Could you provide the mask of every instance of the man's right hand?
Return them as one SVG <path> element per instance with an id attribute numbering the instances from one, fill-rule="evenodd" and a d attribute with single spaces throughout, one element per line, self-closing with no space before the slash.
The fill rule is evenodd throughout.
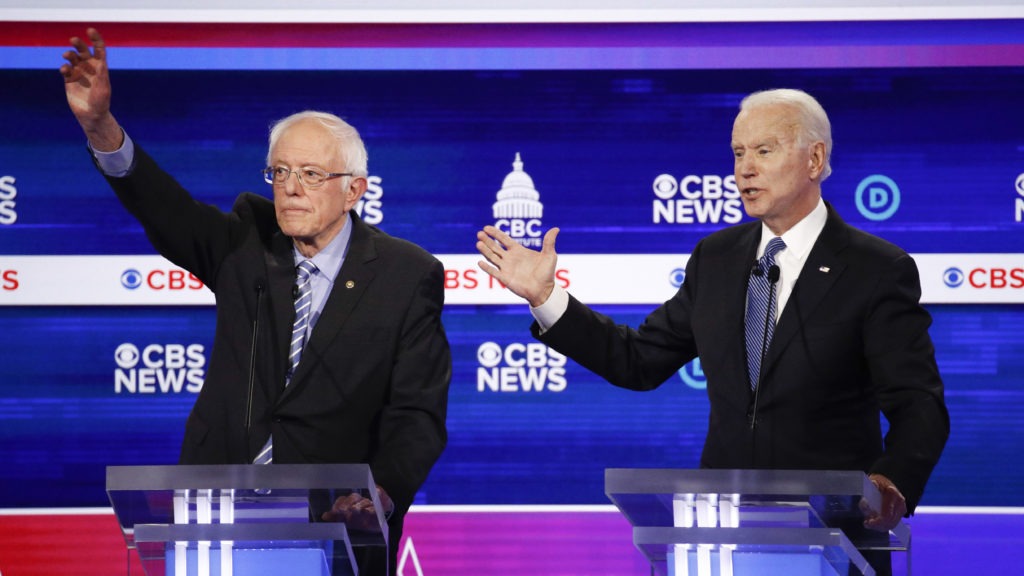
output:
<path id="1" fill-rule="evenodd" d="M 534 308 L 546 302 L 554 287 L 554 279 L 557 256 L 555 249 L 555 241 L 559 228 L 552 228 L 545 234 L 541 251 L 539 252 L 523 247 L 507 234 L 492 226 L 485 226 L 477 235 L 476 249 L 488 260 L 478 262 L 479 267 L 504 285 L 515 294 L 527 300 Z"/>
<path id="2" fill-rule="evenodd" d="M 68 62 L 61 66 L 60 72 L 64 78 L 66 95 L 69 106 L 85 133 L 94 150 L 105 152 L 117 150 L 123 144 L 123 131 L 110 111 L 111 97 L 111 87 L 107 64 L 105 43 L 96 28 L 88 28 L 87 33 L 92 46 L 92 51 L 83 39 L 76 37 L 69 39 L 73 49 L 65 52 L 62 57 Z"/>

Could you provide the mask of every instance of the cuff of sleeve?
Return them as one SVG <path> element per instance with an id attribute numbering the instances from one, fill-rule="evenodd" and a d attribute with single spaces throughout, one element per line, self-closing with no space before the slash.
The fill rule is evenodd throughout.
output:
<path id="1" fill-rule="evenodd" d="M 562 316 L 568 308 L 569 300 L 568 292 L 556 284 L 548 299 L 544 303 L 539 306 L 530 308 L 531 313 L 537 322 L 542 334 L 553 326 Z"/>
<path id="2" fill-rule="evenodd" d="M 93 149 L 91 145 L 88 145 L 89 150 L 95 160 L 96 164 L 104 175 L 112 177 L 123 177 L 129 175 L 134 167 L 134 145 L 127 133 L 123 131 L 124 136 L 124 140 L 121 147 L 117 150 L 110 152 L 102 152 Z"/>

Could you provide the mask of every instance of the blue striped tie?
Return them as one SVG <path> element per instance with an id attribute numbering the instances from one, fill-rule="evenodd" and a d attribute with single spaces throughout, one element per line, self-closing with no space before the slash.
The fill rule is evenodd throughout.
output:
<path id="1" fill-rule="evenodd" d="M 760 375 L 762 355 L 769 347 L 772 339 L 776 322 L 777 295 L 773 290 L 768 276 L 770 268 L 775 265 L 775 254 L 786 247 L 784 241 L 776 236 L 767 244 L 764 254 L 757 263 L 757 268 L 750 276 L 748 287 L 745 332 L 749 382 L 752 390 L 756 388 Z M 766 320 L 770 317 L 771 321 Z"/>
<path id="2" fill-rule="evenodd" d="M 296 313 L 292 333 L 288 359 L 289 363 L 285 385 L 288 385 L 299 363 L 309 327 L 312 310 L 312 298 L 311 279 L 319 270 L 311 260 L 305 260 L 297 266 L 296 297 L 294 304 Z M 253 464 L 270 464 L 273 459 L 272 435 L 254 460 Z"/>

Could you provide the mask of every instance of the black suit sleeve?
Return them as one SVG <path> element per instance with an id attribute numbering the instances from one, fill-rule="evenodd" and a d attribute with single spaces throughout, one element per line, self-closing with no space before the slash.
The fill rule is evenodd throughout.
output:
<path id="1" fill-rule="evenodd" d="M 934 357 L 934 347 L 928 333 L 931 317 L 919 303 L 921 290 L 918 271 L 912 258 L 905 254 L 894 262 L 878 282 L 864 326 L 864 342 L 871 382 L 882 411 L 890 425 L 885 441 L 885 452 L 869 472 L 882 474 L 894 482 L 907 499 L 910 512 L 916 507 L 929 477 L 940 456 L 949 434 L 949 417 L 944 401 L 943 386 Z"/>
<path id="2" fill-rule="evenodd" d="M 567 310 L 557 322 L 541 335 L 536 321 L 531 328 L 533 336 L 616 386 L 634 390 L 651 390 L 661 385 L 685 364 L 698 355 L 692 322 L 695 282 L 686 282 L 673 297 L 649 314 L 637 329 L 624 325 L 618 325 L 610 318 L 591 309 L 571 296 Z M 687 278 L 691 278 L 697 271 L 700 250 L 699 245 L 687 264 Z"/>
<path id="3" fill-rule="evenodd" d="M 235 214 L 222 212 L 218 207 L 196 201 L 171 175 L 159 168 L 155 161 L 136 143 L 134 169 L 130 175 L 123 177 L 105 176 L 122 204 L 144 227 L 147 237 L 158 252 L 173 263 L 193 273 L 212 290 L 216 292 L 216 275 L 223 258 L 244 235 L 246 227 Z"/>
<path id="4" fill-rule="evenodd" d="M 379 448 L 370 464 L 375 479 L 395 501 L 396 509 L 404 512 L 411 504 L 416 492 L 425 480 L 431 468 L 445 447 L 447 438 L 445 424 L 449 383 L 451 378 L 451 360 L 449 347 L 441 319 L 444 296 L 442 265 L 435 259 L 425 274 L 418 279 L 417 288 L 404 319 L 396 358 L 392 371 L 390 395 L 381 413 L 379 425 Z"/>

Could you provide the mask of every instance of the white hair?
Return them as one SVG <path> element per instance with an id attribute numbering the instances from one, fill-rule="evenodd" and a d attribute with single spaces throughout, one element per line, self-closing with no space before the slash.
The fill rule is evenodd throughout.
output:
<path id="1" fill-rule="evenodd" d="M 344 170 L 352 173 L 357 177 L 368 177 L 368 155 L 364 144 L 357 130 L 339 117 L 329 113 L 307 110 L 289 116 L 279 120 L 272 125 L 270 131 L 267 158 L 267 165 L 271 163 L 271 154 L 281 135 L 290 128 L 299 123 L 308 120 L 316 121 L 327 129 L 337 141 L 339 155 L 344 165 Z"/>
<path id="2" fill-rule="evenodd" d="M 799 144 L 808 145 L 818 141 L 824 142 L 825 148 L 825 156 L 820 180 L 824 181 L 832 172 L 830 160 L 832 149 L 832 141 L 830 121 L 824 109 L 814 97 L 804 91 L 793 89 L 772 89 L 753 93 L 744 98 L 740 105 L 741 112 L 757 107 L 776 104 L 783 104 L 793 107 L 799 115 L 799 130 L 797 136 Z"/>

